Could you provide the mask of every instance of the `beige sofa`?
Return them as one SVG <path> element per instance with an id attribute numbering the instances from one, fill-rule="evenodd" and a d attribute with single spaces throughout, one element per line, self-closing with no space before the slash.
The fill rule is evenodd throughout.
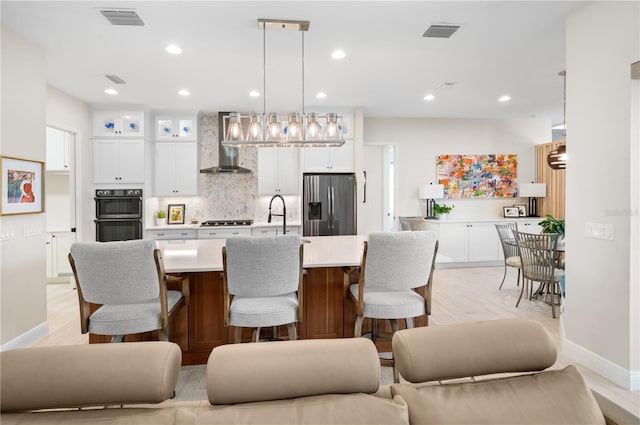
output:
<path id="1" fill-rule="evenodd" d="M 572 367 L 559 371 L 541 371 L 555 362 L 556 352 L 549 334 L 537 323 L 525 320 L 507 320 L 413 329 L 395 333 L 393 349 L 402 383 L 380 388 L 380 366 L 375 346 L 367 339 L 308 340 L 220 346 L 212 351 L 206 368 L 207 400 L 175 403 L 172 399 L 182 358 L 175 343 L 149 342 L 21 349 L 0 353 L 1 424 L 102 423 L 127 424 L 183 424 L 248 423 L 271 424 L 339 423 L 344 424 L 495 423 L 604 423 L 605 418 L 579 373 Z M 612 409 L 615 415 L 606 414 L 609 423 L 637 423 L 637 418 Z M 515 377 L 494 376 L 474 382 L 466 377 L 496 372 L 526 374 Z"/>

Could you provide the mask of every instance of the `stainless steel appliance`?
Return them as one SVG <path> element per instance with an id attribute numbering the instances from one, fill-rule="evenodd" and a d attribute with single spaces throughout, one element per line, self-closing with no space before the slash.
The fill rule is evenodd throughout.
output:
<path id="1" fill-rule="evenodd" d="M 253 224 L 253 219 L 241 219 L 239 220 L 209 220 L 201 222 L 201 227 L 210 227 L 231 226 L 249 226 Z"/>
<path id="2" fill-rule="evenodd" d="M 253 172 L 251 170 L 239 166 L 239 152 L 237 147 L 225 147 L 222 143 L 228 124 L 225 127 L 225 117 L 228 117 L 229 112 L 219 112 L 218 117 L 218 159 L 219 165 L 202 169 L 200 171 L 201 173 L 208 174 L 228 173 L 235 174 L 248 174 Z"/>
<path id="3" fill-rule="evenodd" d="M 95 191 L 96 215 L 96 240 L 101 242 L 130 240 L 142 238 L 142 189 L 99 189 Z"/>
<path id="4" fill-rule="evenodd" d="M 355 235 L 357 230 L 356 225 L 356 181 L 354 173 L 344 174 L 312 174 L 304 173 L 303 178 L 303 236 Z"/>

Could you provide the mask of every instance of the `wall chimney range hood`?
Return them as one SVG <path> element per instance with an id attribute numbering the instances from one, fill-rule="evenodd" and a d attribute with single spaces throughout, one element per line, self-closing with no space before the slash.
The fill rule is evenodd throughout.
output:
<path id="1" fill-rule="evenodd" d="M 200 173 L 209 174 L 229 173 L 230 174 L 249 174 L 253 172 L 249 169 L 238 166 L 238 157 L 239 153 L 237 147 L 230 147 L 226 146 L 222 143 L 226 129 L 224 123 L 229 120 L 223 119 L 230 114 L 227 112 L 219 112 L 218 117 L 218 154 L 219 152 L 218 166 L 202 169 L 201 168 Z"/>

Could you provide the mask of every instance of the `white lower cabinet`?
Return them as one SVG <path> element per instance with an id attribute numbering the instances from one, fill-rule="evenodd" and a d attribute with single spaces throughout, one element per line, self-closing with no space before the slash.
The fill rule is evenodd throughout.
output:
<path id="1" fill-rule="evenodd" d="M 458 266 L 473 265 L 477 263 L 491 263 L 501 261 L 500 241 L 495 226 L 496 222 L 477 221 L 473 222 L 443 221 L 428 220 L 425 224 L 425 230 L 430 230 L 437 233 L 439 242 L 438 254 L 435 263 L 443 265 L 454 263 Z"/>
<path id="2" fill-rule="evenodd" d="M 196 239 L 198 235 L 196 229 L 155 229 L 148 231 L 148 236 L 150 239 L 161 240 L 171 240 L 192 239 Z"/>
<path id="3" fill-rule="evenodd" d="M 198 239 L 222 239 L 237 236 L 251 236 L 252 232 L 252 229 L 248 227 L 244 228 L 230 228 L 216 228 L 198 229 Z"/>
<path id="4" fill-rule="evenodd" d="M 537 216 L 537 218 L 527 219 L 520 219 L 517 223 L 517 227 L 518 231 L 526 233 L 542 233 L 542 227 L 538 223 L 544 219 Z"/>
<path id="5" fill-rule="evenodd" d="M 282 235 L 283 231 L 282 226 L 269 226 L 267 227 L 256 227 L 252 228 L 252 236 L 275 236 Z M 286 234 L 300 234 L 300 226 L 287 226 L 286 230 Z"/>
<path id="6" fill-rule="evenodd" d="M 53 277 L 68 276 L 72 275 L 72 270 L 69 262 L 68 257 L 72 243 L 75 242 L 75 233 L 71 232 L 52 232 L 48 234 L 47 241 L 47 277 Z"/>

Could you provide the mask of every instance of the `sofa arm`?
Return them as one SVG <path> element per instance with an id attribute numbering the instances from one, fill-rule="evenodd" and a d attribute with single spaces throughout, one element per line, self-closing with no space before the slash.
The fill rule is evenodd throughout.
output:
<path id="1" fill-rule="evenodd" d="M 37 347 L 11 350 L 0 353 L 0 385 L 2 389 L 1 411 L 14 411 L 95 406 L 118 404 L 156 403 L 164 401 L 173 395 L 181 363 L 181 350 L 176 344 L 161 341 L 112 344 L 96 344 L 71 346 Z"/>

